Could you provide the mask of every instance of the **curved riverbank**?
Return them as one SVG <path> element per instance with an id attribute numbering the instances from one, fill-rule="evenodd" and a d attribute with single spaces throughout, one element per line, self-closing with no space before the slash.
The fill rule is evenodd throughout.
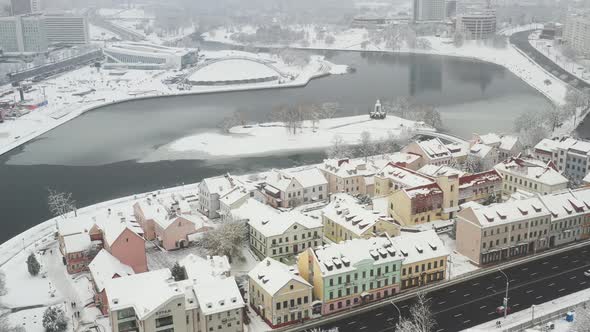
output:
<path id="1" fill-rule="evenodd" d="M 201 95 L 236 92 L 278 89 L 299 88 L 307 86 L 313 80 L 332 75 L 331 71 L 323 71 L 307 76 L 302 79 L 298 78 L 291 82 L 283 83 L 279 85 L 275 83 L 265 83 L 234 87 L 209 87 L 200 91 L 186 91 L 171 93 L 161 93 L 157 91 L 152 95 L 148 95 L 136 96 L 97 104 L 85 105 L 72 111 L 55 122 L 47 126 L 20 137 L 7 145 L 0 147 L 0 156 L 15 149 L 24 144 L 68 122 L 85 113 L 105 107 L 136 101 L 152 99 L 193 95 Z M 343 74 L 339 68 L 334 74 Z"/>

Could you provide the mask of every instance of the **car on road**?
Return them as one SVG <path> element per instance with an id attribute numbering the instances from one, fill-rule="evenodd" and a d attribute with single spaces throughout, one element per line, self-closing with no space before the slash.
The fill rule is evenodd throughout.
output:
<path id="1" fill-rule="evenodd" d="M 510 314 L 511 312 L 511 307 L 509 307 L 505 308 L 504 306 L 500 306 L 496 308 L 496 313 L 501 316 L 504 315 L 504 311 L 506 311 L 506 314 Z"/>
<path id="2" fill-rule="evenodd" d="M 584 273 L 584 274 L 586 277 L 590 277 L 590 270 L 586 270 Z"/>

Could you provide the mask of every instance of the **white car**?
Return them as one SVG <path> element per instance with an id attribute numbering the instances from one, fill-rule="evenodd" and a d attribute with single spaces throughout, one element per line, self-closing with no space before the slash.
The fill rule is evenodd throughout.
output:
<path id="1" fill-rule="evenodd" d="M 590 270 L 586 270 L 584 273 L 584 274 L 586 277 L 590 277 Z"/>

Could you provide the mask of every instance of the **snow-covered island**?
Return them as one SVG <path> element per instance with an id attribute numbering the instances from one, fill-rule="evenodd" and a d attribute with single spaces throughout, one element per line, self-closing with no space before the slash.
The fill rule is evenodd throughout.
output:
<path id="1" fill-rule="evenodd" d="M 417 131 L 434 132 L 434 129 L 422 123 L 388 115 L 385 119 L 370 119 L 368 115 L 360 115 L 314 121 L 310 120 L 302 122 L 301 126 L 289 131 L 284 122 L 273 122 L 236 126 L 229 129 L 229 133 L 213 132 L 200 133 L 192 136 L 185 137 L 171 143 L 164 148 L 177 152 L 199 152 L 216 157 L 253 155 L 278 152 L 302 150 L 323 149 L 333 145 L 335 139 L 341 139 L 341 143 L 349 145 L 359 144 L 363 132 L 370 132 L 371 138 L 377 141 L 383 141 L 389 139 L 400 139 L 409 138 Z"/>

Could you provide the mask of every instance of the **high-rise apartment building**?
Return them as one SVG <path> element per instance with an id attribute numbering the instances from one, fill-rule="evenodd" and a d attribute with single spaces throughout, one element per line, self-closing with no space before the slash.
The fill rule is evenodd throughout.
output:
<path id="1" fill-rule="evenodd" d="M 11 0 L 10 3 L 11 15 L 13 16 L 27 14 L 41 12 L 41 0 Z"/>
<path id="2" fill-rule="evenodd" d="M 571 16 L 567 19 L 564 31 L 563 36 L 569 45 L 577 51 L 584 54 L 590 54 L 590 16 Z"/>
<path id="3" fill-rule="evenodd" d="M 422 21 L 444 21 L 446 12 L 446 7 L 445 0 L 413 0 L 413 18 L 415 22 Z"/>

